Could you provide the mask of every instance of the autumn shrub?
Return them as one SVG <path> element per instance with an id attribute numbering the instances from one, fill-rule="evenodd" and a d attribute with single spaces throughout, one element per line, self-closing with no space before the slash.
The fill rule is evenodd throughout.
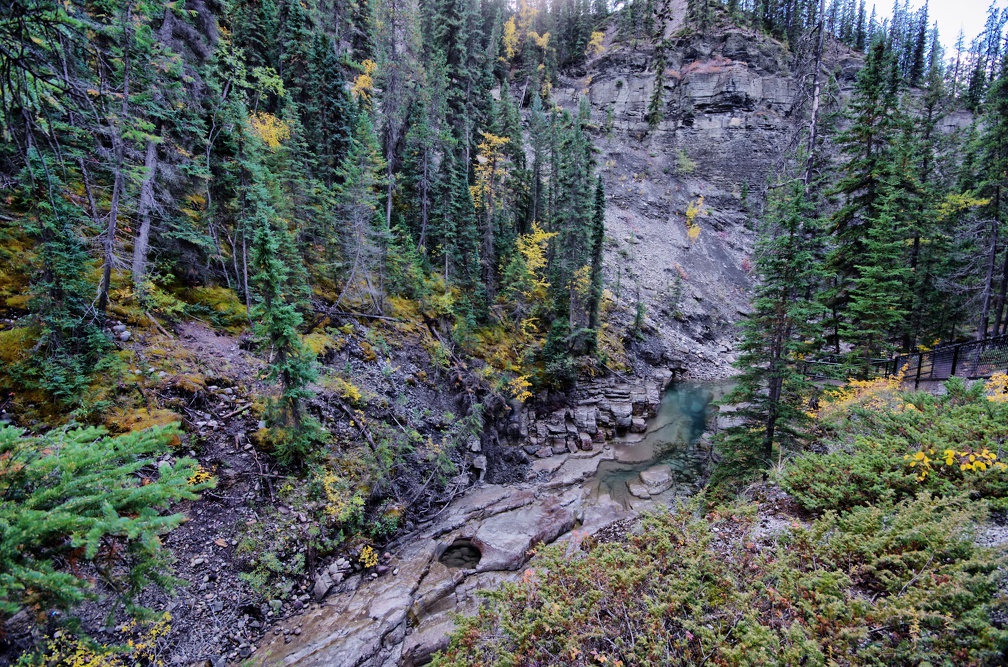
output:
<path id="1" fill-rule="evenodd" d="M 477 615 L 461 619 L 448 648 L 432 662 L 439 667 L 470 665 L 814 665 L 837 664 L 913 665 L 926 664 L 995 665 L 1008 645 L 1008 633 L 990 623 L 991 614 L 1003 604 L 996 598 L 998 558 L 992 550 L 977 546 L 972 529 L 983 508 L 960 497 L 937 499 L 924 494 L 900 503 L 858 508 L 842 515 L 829 512 L 806 528 L 796 524 L 777 537 L 760 537 L 753 505 L 733 505 L 702 516 L 699 501 L 650 516 L 624 540 L 575 549 L 576 542 L 543 548 L 518 581 L 488 593 Z"/>
<path id="2" fill-rule="evenodd" d="M 959 378 L 948 380 L 944 396 L 936 396 L 922 392 L 903 392 L 889 382 L 855 383 L 841 391 L 839 400 L 823 407 L 819 422 L 823 435 L 820 445 L 834 452 L 826 454 L 807 452 L 792 460 L 781 476 L 781 485 L 808 511 L 842 510 L 887 500 L 898 501 L 924 491 L 943 496 L 963 492 L 988 501 L 995 510 L 1008 509 L 1008 468 L 1000 461 L 1006 454 L 1008 435 L 1008 404 L 992 399 L 981 382 L 968 386 Z"/>

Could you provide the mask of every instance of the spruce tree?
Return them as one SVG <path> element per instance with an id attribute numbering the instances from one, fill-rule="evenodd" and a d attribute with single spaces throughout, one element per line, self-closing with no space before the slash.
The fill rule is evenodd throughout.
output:
<path id="1" fill-rule="evenodd" d="M 181 513 L 166 515 L 160 513 L 179 500 L 196 500 L 198 492 L 215 484 L 209 476 L 197 476 L 198 465 L 192 458 L 178 458 L 172 463 L 157 460 L 179 439 L 176 426 L 154 428 L 113 437 L 96 428 L 52 431 L 36 438 L 10 426 L 0 426 L 0 619 L 24 608 L 68 610 L 93 595 L 93 583 L 65 564 L 70 557 L 93 561 L 100 556 L 113 561 L 94 570 L 127 606 L 128 611 L 139 612 L 133 601 L 148 583 L 167 587 L 174 583 L 169 570 L 170 557 L 159 538 L 186 520 Z"/>
<path id="2" fill-rule="evenodd" d="M 742 405 L 743 424 L 726 429 L 720 447 L 726 456 L 716 475 L 722 479 L 768 464 L 775 444 L 782 450 L 793 447 L 803 440 L 807 406 L 816 388 L 805 375 L 804 358 L 818 348 L 824 311 L 817 297 L 821 282 L 822 231 L 806 196 L 804 180 L 795 178 L 785 182 L 770 202 L 754 255 L 754 264 L 757 281 L 751 311 L 742 324 L 743 335 L 737 367 L 741 372 L 736 386 L 723 401 Z"/>
<path id="3" fill-rule="evenodd" d="M 296 257 L 290 250 L 293 245 L 288 231 L 276 214 L 263 174 L 254 174 L 255 180 L 249 189 L 248 198 L 253 235 L 251 253 L 251 263 L 254 273 L 252 280 L 257 300 L 252 313 L 257 338 L 269 358 L 266 381 L 279 383 L 279 396 L 270 400 L 266 417 L 270 443 L 275 446 L 278 459 L 284 464 L 301 463 L 310 450 L 311 445 L 320 438 L 318 423 L 305 410 L 304 401 L 313 395 L 308 386 L 316 377 L 313 357 L 301 342 L 298 328 L 303 322 L 296 306 L 302 291 L 299 272 L 291 268 L 297 264 Z"/>
<path id="4" fill-rule="evenodd" d="M 864 68 L 858 73 L 855 91 L 847 112 L 851 125 L 836 140 L 846 159 L 833 193 L 843 195 L 843 202 L 831 219 L 834 247 L 827 260 L 833 273 L 831 289 L 824 295 L 832 314 L 827 326 L 832 329 L 834 349 L 840 351 L 840 330 L 847 315 L 852 284 L 858 276 L 857 260 L 863 254 L 868 228 L 878 217 L 881 204 L 882 177 L 892 159 L 892 144 L 900 126 L 899 86 L 900 79 L 896 62 L 883 39 L 879 38 L 872 43 Z"/>
<path id="5" fill-rule="evenodd" d="M 90 260 L 81 232 L 87 225 L 82 212 L 66 196 L 66 186 L 59 177 L 59 170 L 54 160 L 47 159 L 34 147 L 28 153 L 28 165 L 21 173 L 20 202 L 26 212 L 26 232 L 37 242 L 36 268 L 32 279 L 29 305 L 38 327 L 38 354 L 24 361 L 20 370 L 30 385 L 41 387 L 63 408 L 84 408 L 92 373 L 98 369 L 112 344 L 102 331 L 103 319 L 93 306 L 94 285 L 88 278 Z"/>

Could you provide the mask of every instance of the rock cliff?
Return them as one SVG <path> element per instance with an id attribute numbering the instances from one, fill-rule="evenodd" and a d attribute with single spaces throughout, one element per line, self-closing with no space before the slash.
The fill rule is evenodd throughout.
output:
<path id="1" fill-rule="evenodd" d="M 597 131 L 598 159 L 608 198 L 606 251 L 607 285 L 615 300 L 629 312 L 635 312 L 638 297 L 644 305 L 652 339 L 643 356 L 655 365 L 684 354 L 693 374 L 722 374 L 733 359 L 734 324 L 748 308 L 755 217 L 762 208 L 767 180 L 788 150 L 793 148 L 808 120 L 804 110 L 807 88 L 793 69 L 793 55 L 781 44 L 755 32 L 735 26 L 676 37 L 672 25 L 663 76 L 657 77 L 655 52 L 649 43 L 617 41 L 615 29 L 607 33 L 603 52 L 575 71 L 568 71 L 553 92 L 560 105 L 574 111 L 582 94 L 588 94 Z M 838 100 L 851 88 L 862 57 L 833 43 L 824 55 L 825 85 Z M 662 83 L 661 122 L 648 124 L 648 110 L 657 80 Z M 689 220 L 690 206 L 697 212 Z"/>

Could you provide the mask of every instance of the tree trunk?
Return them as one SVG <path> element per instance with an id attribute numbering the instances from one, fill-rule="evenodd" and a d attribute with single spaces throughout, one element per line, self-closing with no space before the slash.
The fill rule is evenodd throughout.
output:
<path id="1" fill-rule="evenodd" d="M 1008 252 L 1006 252 L 1003 265 L 999 291 L 996 305 L 995 316 L 995 322 L 993 328 L 993 335 L 998 335 L 1001 329 L 1006 297 L 1006 293 L 1008 293 Z"/>
<path id="2" fill-rule="evenodd" d="M 813 94 L 811 114 L 809 125 L 809 139 L 808 143 L 806 167 L 803 180 L 807 194 L 811 179 L 814 162 L 815 145 L 817 136 L 817 119 L 819 110 L 821 93 L 819 73 L 821 66 L 821 62 L 824 40 L 824 8 L 825 0 L 820 0 L 819 15 L 818 36 L 813 75 Z"/>
<path id="3" fill-rule="evenodd" d="M 988 331 L 994 269 L 996 260 L 997 249 L 998 224 L 996 219 L 991 219 L 991 237 L 987 271 L 983 293 L 981 313 L 977 328 L 976 340 L 981 340 L 987 337 Z"/>
<path id="4" fill-rule="evenodd" d="M 146 271 L 151 225 L 151 213 L 155 207 L 154 194 L 154 184 L 158 161 L 157 152 L 157 143 L 152 139 L 148 139 L 146 145 L 145 159 L 144 163 L 145 173 L 141 186 L 137 212 L 140 222 L 134 242 L 132 261 L 132 276 L 135 287 L 139 288 L 143 285 Z"/>
<path id="5" fill-rule="evenodd" d="M 102 314 L 106 312 L 111 279 L 111 272 L 114 261 L 115 237 L 119 208 L 124 182 L 125 140 L 123 136 L 123 126 L 127 121 L 129 110 L 130 57 L 129 50 L 129 41 L 132 37 L 130 27 L 131 4 L 127 4 L 125 11 L 125 34 L 127 41 L 123 61 L 124 72 L 122 101 L 118 126 L 114 134 L 115 148 L 115 163 L 111 204 L 104 242 L 104 264 L 97 305 L 97 311 Z"/>

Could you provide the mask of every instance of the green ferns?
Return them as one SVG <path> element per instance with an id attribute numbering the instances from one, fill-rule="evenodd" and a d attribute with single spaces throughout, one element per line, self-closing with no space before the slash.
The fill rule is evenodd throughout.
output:
<path id="1" fill-rule="evenodd" d="M 0 426 L 0 618 L 26 607 L 68 609 L 89 596 L 91 584 L 63 565 L 83 559 L 100 563 L 97 572 L 128 603 L 148 582 L 167 586 L 173 582 L 165 567 L 169 558 L 158 538 L 184 521 L 183 514 L 162 515 L 159 511 L 177 500 L 197 498 L 198 492 L 215 484 L 199 472 L 195 461 L 185 458 L 155 463 L 178 432 L 176 426 L 160 427 L 113 437 L 96 428 L 54 431 L 42 437 L 27 436 L 21 429 Z"/>

